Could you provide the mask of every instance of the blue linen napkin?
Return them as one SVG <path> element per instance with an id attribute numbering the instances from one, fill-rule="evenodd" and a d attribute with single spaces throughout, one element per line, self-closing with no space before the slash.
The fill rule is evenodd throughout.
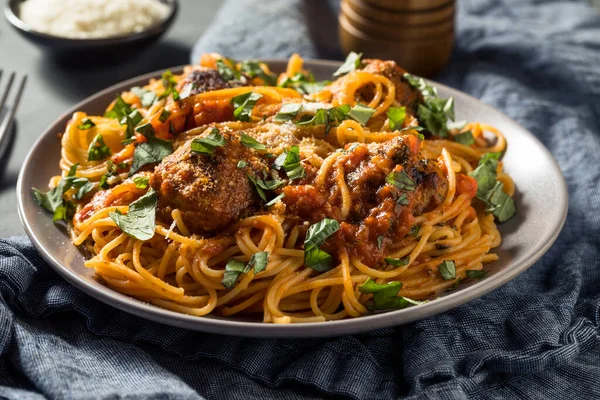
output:
<path id="1" fill-rule="evenodd" d="M 553 152 L 569 184 L 570 206 L 566 226 L 552 249 L 529 270 L 490 294 L 441 315 L 396 328 L 340 338 L 301 340 L 246 339 L 199 333 L 148 322 L 99 303 L 62 280 L 46 265 L 25 237 L 0 240 L 0 397 L 11 399 L 117 398 L 228 399 L 269 398 L 279 399 L 337 397 L 370 399 L 407 397 L 413 399 L 600 398 L 600 113 L 600 15 L 584 1 L 516 0 L 466 0 L 459 3 L 457 45 L 451 63 L 438 79 L 502 110 L 532 131 Z M 194 49 L 193 62 L 201 52 L 216 51 L 232 57 L 286 57 L 295 51 L 307 57 L 341 57 L 335 41 L 335 8 L 316 1 L 227 0 L 214 23 Z"/>

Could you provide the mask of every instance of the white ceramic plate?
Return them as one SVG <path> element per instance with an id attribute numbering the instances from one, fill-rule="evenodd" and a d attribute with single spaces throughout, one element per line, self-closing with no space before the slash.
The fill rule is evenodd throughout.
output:
<path id="1" fill-rule="evenodd" d="M 215 316 L 197 317 L 178 313 L 157 307 L 118 293 L 93 280 L 94 271 L 84 266 L 84 256 L 70 241 L 65 231 L 58 229 L 52 222 L 52 215 L 39 207 L 31 195 L 31 187 L 46 188 L 49 178 L 59 172 L 60 142 L 57 135 L 64 130 L 66 123 L 74 111 L 84 111 L 92 115 L 101 115 L 116 93 L 144 84 L 151 78 L 161 76 L 162 70 L 117 84 L 83 101 L 64 114 L 44 132 L 26 157 L 17 182 L 18 211 L 25 230 L 35 246 L 50 265 L 64 278 L 80 289 L 99 300 L 126 312 L 165 324 L 208 332 L 232 335 L 262 337 L 312 337 L 350 334 L 407 323 L 440 313 L 482 296 L 512 279 L 529 267 L 545 253 L 556 239 L 566 218 L 568 199 L 566 185 L 558 166 L 548 151 L 532 134 L 502 113 L 470 96 L 435 82 L 441 97 L 454 96 L 457 120 L 478 121 L 496 126 L 504 133 L 508 142 L 508 150 L 503 160 L 505 169 L 514 179 L 518 192 L 515 198 L 518 211 L 517 216 L 499 227 L 504 241 L 497 251 L 501 260 L 485 266 L 490 272 L 485 279 L 461 285 L 458 289 L 425 304 L 400 310 L 338 321 L 284 325 L 276 325 Z M 329 61 L 308 61 L 305 66 L 313 71 L 317 79 L 328 79 L 340 63 Z M 285 61 L 267 60 L 274 71 L 285 70 Z M 172 68 L 173 72 L 181 72 L 180 68 Z"/>

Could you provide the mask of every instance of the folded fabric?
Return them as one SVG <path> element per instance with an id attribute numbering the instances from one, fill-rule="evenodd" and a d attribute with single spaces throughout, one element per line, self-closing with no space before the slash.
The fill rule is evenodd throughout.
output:
<path id="1" fill-rule="evenodd" d="M 564 230 L 550 251 L 522 275 L 486 296 L 437 316 L 399 327 L 352 336 L 324 339 L 248 339 L 199 333 L 153 323 L 101 304 L 65 282 L 45 264 L 26 238 L 0 240 L 0 397 L 11 399 L 119 398 L 138 399 L 216 399 L 345 397 L 359 399 L 386 399 L 406 396 L 413 399 L 600 398 L 600 177 L 600 16 L 586 1 L 498 0 L 466 0 L 459 3 L 457 42 L 452 61 L 438 80 L 473 95 L 498 108 L 531 130 L 554 154 L 568 182 L 570 198 L 569 214 Z M 295 51 L 306 57 L 341 57 L 335 42 L 336 4 L 314 1 L 228 0 L 192 55 L 193 63 L 201 53 L 215 51 L 234 58 L 283 58 Z"/>

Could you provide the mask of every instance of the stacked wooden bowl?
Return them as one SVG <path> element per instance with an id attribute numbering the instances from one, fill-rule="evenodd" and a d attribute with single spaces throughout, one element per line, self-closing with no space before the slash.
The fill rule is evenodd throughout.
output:
<path id="1" fill-rule="evenodd" d="M 452 51 L 454 40 L 455 0 L 342 0 L 339 21 L 340 38 L 342 47 L 346 53 L 352 51 L 364 53 L 364 58 L 377 58 L 394 60 L 407 71 L 422 76 L 432 76 L 439 72 L 446 64 Z"/>

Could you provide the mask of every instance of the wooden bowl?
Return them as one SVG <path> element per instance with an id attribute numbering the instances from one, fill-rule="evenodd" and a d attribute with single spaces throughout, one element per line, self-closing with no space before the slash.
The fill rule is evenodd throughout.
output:
<path id="1" fill-rule="evenodd" d="M 367 34 L 378 37 L 396 40 L 419 39 L 449 35 L 453 34 L 454 30 L 454 18 L 450 18 L 435 24 L 413 26 L 411 25 L 385 23 L 368 19 L 355 12 L 347 3 L 347 1 L 343 1 L 341 5 L 341 12 L 353 26 Z"/>
<path id="2" fill-rule="evenodd" d="M 366 2 L 375 7 L 396 11 L 418 11 L 429 10 L 443 7 L 455 2 L 455 0 L 365 0 Z"/>
<path id="3" fill-rule="evenodd" d="M 362 52 L 365 58 L 377 58 L 394 60 L 403 68 L 410 72 L 421 76 L 430 77 L 441 71 L 446 64 L 452 52 L 454 41 L 454 34 L 428 38 L 411 40 L 407 42 L 388 40 L 371 36 L 353 26 L 344 15 L 339 15 L 339 32 L 342 49 L 347 53 L 351 51 Z"/>
<path id="4" fill-rule="evenodd" d="M 454 18 L 455 10 L 455 2 L 449 2 L 446 6 L 432 10 L 417 12 L 396 12 L 375 7 L 363 0 L 345 0 L 347 6 L 353 10 L 356 14 L 373 21 L 378 21 L 382 23 L 409 25 L 423 25 L 439 23 Z"/>

